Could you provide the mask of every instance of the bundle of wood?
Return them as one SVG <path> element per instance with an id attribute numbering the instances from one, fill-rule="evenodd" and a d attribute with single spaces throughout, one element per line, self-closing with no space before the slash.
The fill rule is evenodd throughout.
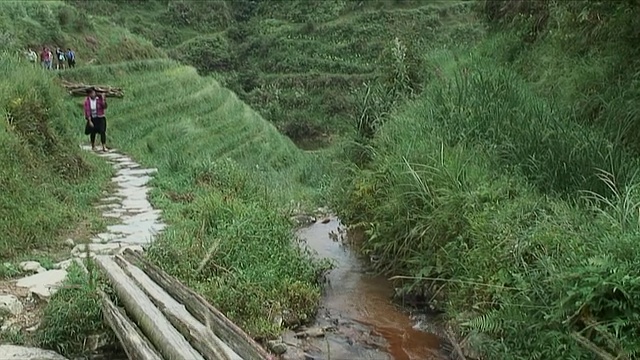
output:
<path id="1" fill-rule="evenodd" d="M 86 96 L 89 89 L 94 88 L 97 93 L 104 93 L 108 97 L 113 97 L 122 98 L 124 95 L 122 88 L 115 87 L 103 85 L 91 85 L 79 83 L 75 83 L 64 80 L 61 81 L 62 86 L 66 88 L 70 95 L 75 96 Z"/>

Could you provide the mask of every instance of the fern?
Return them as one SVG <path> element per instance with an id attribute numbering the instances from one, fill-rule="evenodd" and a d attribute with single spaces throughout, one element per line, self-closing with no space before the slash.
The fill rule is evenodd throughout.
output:
<path id="1" fill-rule="evenodd" d="M 467 321 L 461 324 L 461 326 L 473 330 L 478 331 L 482 333 L 492 334 L 496 334 L 502 332 L 503 328 L 503 322 L 499 312 L 494 310 Z"/>

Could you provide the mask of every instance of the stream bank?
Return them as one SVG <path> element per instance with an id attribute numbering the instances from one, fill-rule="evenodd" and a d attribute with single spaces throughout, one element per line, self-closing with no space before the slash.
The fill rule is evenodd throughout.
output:
<path id="1" fill-rule="evenodd" d="M 354 243 L 346 233 L 336 217 L 330 217 L 300 229 L 297 234 L 301 244 L 316 253 L 318 258 L 330 259 L 335 267 L 327 274 L 320 308 L 312 325 L 287 332 L 283 336 L 283 342 L 289 346 L 289 350 L 283 355 L 283 359 L 307 359 L 319 360 L 342 359 L 384 360 L 443 360 L 448 358 L 441 340 L 437 335 L 420 330 L 417 322 L 427 320 L 434 321 L 423 315 L 413 316 L 392 301 L 395 292 L 391 283 L 385 278 L 369 274 L 365 260 L 358 256 Z"/>

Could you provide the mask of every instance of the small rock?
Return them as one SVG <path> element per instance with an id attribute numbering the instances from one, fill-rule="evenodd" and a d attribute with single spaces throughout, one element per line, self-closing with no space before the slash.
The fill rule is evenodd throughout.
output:
<path id="1" fill-rule="evenodd" d="M 281 355 L 280 359 L 283 360 L 307 360 L 308 358 L 307 354 L 301 349 L 299 348 L 293 347 L 289 347 L 285 353 Z"/>
<path id="2" fill-rule="evenodd" d="M 325 330 L 321 328 L 317 327 L 314 327 L 301 332 L 296 333 L 295 335 L 297 338 L 316 337 L 323 337 L 325 334 Z"/>
<path id="3" fill-rule="evenodd" d="M 39 270 L 43 268 L 39 262 L 35 261 L 25 261 L 20 263 L 19 262 L 19 266 L 23 271 L 28 272 L 43 272 Z"/>
<path id="4" fill-rule="evenodd" d="M 122 243 L 108 243 L 104 244 L 96 243 L 90 244 L 79 244 L 74 247 L 72 253 L 74 256 L 83 257 L 81 254 L 85 254 L 88 248 L 90 252 L 99 254 L 110 255 L 122 247 Z"/>
<path id="5" fill-rule="evenodd" d="M 126 249 L 128 249 L 134 252 L 144 252 L 144 248 L 140 245 L 129 245 L 121 248 L 119 251 L 120 254 L 123 254 Z"/>
<path id="6" fill-rule="evenodd" d="M 23 310 L 23 305 L 17 297 L 13 295 L 0 295 L 0 312 L 6 312 L 10 313 L 14 316 L 19 315 Z"/>
<path id="7" fill-rule="evenodd" d="M 331 218 L 327 217 L 325 218 L 321 221 L 322 224 L 326 224 L 330 222 L 331 220 Z"/>
<path id="8" fill-rule="evenodd" d="M 101 334 L 99 334 L 89 335 L 86 339 L 86 348 L 93 352 L 109 345 L 109 336 L 105 333 Z"/>
<path id="9" fill-rule="evenodd" d="M 66 245 L 70 247 L 74 247 L 75 245 L 75 241 L 73 239 L 69 238 L 64 241 L 65 245 Z"/>
<path id="10" fill-rule="evenodd" d="M 0 345 L 0 360 L 18 360 L 16 359 L 25 360 L 69 360 L 53 351 L 47 350 L 31 347 L 27 347 L 11 345 Z"/>
<path id="11" fill-rule="evenodd" d="M 16 286 L 26 288 L 28 288 L 31 293 L 46 299 L 56 292 L 62 284 L 66 278 L 67 274 L 66 270 L 60 269 L 51 270 L 36 274 L 20 279 L 16 282 Z"/>
<path id="12" fill-rule="evenodd" d="M 4 332 L 9 330 L 14 325 L 14 321 L 10 319 L 7 320 L 6 319 L 0 327 L 0 332 Z"/>
<path id="13" fill-rule="evenodd" d="M 287 351 L 287 345 L 280 341 L 276 340 L 269 340 L 267 343 L 267 347 L 269 350 L 277 355 L 281 355 Z"/>
<path id="14" fill-rule="evenodd" d="M 85 252 L 77 254 L 73 255 L 76 256 L 78 258 L 83 258 L 81 259 L 87 258 L 87 253 Z M 96 253 L 92 252 L 91 251 L 88 255 L 89 258 L 94 258 L 96 255 Z"/>
<path id="15" fill-rule="evenodd" d="M 68 259 L 55 264 L 54 267 L 57 269 L 67 270 L 71 265 L 73 262 L 73 260 L 72 259 Z"/>
<path id="16" fill-rule="evenodd" d="M 280 315 L 276 315 L 273 320 L 274 324 L 279 327 L 281 327 L 284 323 L 283 317 Z"/>

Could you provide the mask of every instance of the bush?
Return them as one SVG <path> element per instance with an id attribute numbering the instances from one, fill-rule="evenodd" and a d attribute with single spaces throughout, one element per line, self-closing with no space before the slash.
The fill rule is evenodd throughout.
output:
<path id="1" fill-rule="evenodd" d="M 69 270 L 69 275 L 64 285 L 50 300 L 45 309 L 44 314 L 36 335 L 36 341 L 39 346 L 54 350 L 65 356 L 78 355 L 84 355 L 93 351 L 86 339 L 92 336 L 110 336 L 111 341 L 115 343 L 115 337 L 108 326 L 103 320 L 100 304 L 100 299 L 97 292 L 98 284 L 94 274 L 87 276 L 79 266 L 73 265 Z"/>
<path id="2" fill-rule="evenodd" d="M 234 66 L 233 57 L 233 53 L 226 38 L 223 34 L 219 33 L 214 35 L 198 36 L 180 45 L 171 51 L 171 56 L 175 59 L 193 66 L 206 74 L 218 71 L 228 71 Z"/>
<path id="3" fill-rule="evenodd" d="M 618 144 L 612 143 L 597 129 L 577 125 L 570 111 L 533 94 L 513 72 L 474 57 L 456 62 L 438 62 L 438 68 L 446 69 L 431 81 L 420 98 L 384 123 L 370 142 L 372 159 L 366 170 L 345 169 L 334 202 L 345 222 L 364 225 L 368 235 L 363 248 L 366 253 L 378 256 L 377 268 L 385 273 L 410 275 L 414 280 L 404 284 L 418 292 L 432 285 L 446 295 L 446 301 L 436 295 L 435 302 L 445 309 L 463 336 L 470 335 L 474 345 L 490 359 L 593 359 L 593 353 L 581 344 L 590 343 L 611 354 L 634 354 L 637 350 L 635 319 L 640 309 L 633 305 L 640 292 L 636 280 L 640 247 L 630 240 L 639 234 L 637 184 L 632 171 L 637 162 Z"/>

